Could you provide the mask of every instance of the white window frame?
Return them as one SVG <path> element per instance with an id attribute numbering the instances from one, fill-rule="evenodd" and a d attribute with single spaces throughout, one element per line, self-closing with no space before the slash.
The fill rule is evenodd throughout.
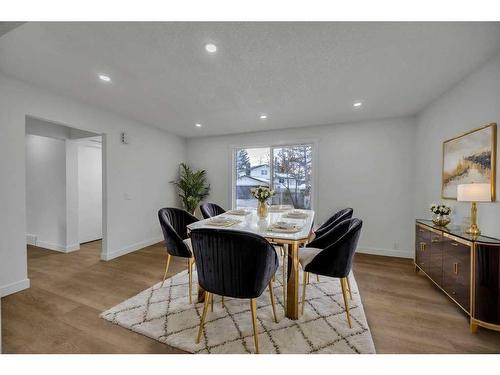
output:
<path id="1" fill-rule="evenodd" d="M 271 183 L 272 183 L 274 174 L 274 166 L 273 159 L 274 149 L 277 148 L 297 146 L 304 146 L 308 145 L 312 146 L 312 163 L 311 180 L 313 185 L 311 191 L 311 210 L 314 210 L 318 194 L 318 185 L 317 172 L 316 174 L 318 163 L 318 140 L 299 140 L 295 141 L 291 140 L 289 141 L 274 143 L 256 143 L 232 145 L 229 146 L 230 157 L 228 158 L 230 161 L 230 200 L 232 208 L 236 208 L 236 182 L 237 178 L 236 167 L 236 152 L 240 149 L 263 148 L 270 148 L 270 174 L 269 174 Z"/>

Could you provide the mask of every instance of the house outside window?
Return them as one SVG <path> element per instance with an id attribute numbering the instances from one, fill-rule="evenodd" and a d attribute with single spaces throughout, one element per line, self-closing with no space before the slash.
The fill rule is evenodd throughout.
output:
<path id="1" fill-rule="evenodd" d="M 312 144 L 298 145 L 276 146 L 253 148 L 237 148 L 234 153 L 233 190 L 234 201 L 233 206 L 237 208 L 256 207 L 258 202 L 251 196 L 251 189 L 260 186 L 272 187 L 276 191 L 276 195 L 272 199 L 271 204 L 283 204 L 292 205 L 296 208 L 311 209 L 312 179 Z"/>

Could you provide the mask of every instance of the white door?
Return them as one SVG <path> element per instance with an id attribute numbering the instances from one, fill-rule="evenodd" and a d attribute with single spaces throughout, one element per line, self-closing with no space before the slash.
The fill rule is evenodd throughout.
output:
<path id="1" fill-rule="evenodd" d="M 78 179 L 79 201 L 79 242 L 84 243 L 102 238 L 102 148 L 98 145 L 92 145 L 80 144 L 78 150 Z"/>

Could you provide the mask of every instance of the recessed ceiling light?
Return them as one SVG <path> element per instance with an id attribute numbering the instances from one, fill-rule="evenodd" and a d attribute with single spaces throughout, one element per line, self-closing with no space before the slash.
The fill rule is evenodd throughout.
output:
<path id="1" fill-rule="evenodd" d="M 357 101 L 353 103 L 353 107 L 356 108 L 357 108 L 361 107 L 363 103 L 361 101 Z"/>
<path id="2" fill-rule="evenodd" d="M 215 53 L 217 51 L 217 47 L 216 45 L 212 43 L 209 43 L 205 45 L 205 48 L 207 52 L 211 53 Z"/>
<path id="3" fill-rule="evenodd" d="M 111 82 L 111 78 L 108 76 L 104 74 L 99 74 L 99 76 L 98 76 L 101 81 L 107 82 Z"/>
<path id="4" fill-rule="evenodd" d="M 261 114 L 260 117 L 260 119 L 267 119 L 268 116 L 265 114 Z"/>
<path id="5" fill-rule="evenodd" d="M 199 128 L 202 127 L 202 124 L 198 123 L 196 123 L 195 126 Z"/>

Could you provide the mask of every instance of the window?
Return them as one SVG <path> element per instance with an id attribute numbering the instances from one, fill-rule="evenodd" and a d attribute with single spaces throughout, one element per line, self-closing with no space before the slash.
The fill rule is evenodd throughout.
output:
<path id="1" fill-rule="evenodd" d="M 257 201 L 251 196 L 251 189 L 260 186 L 270 186 L 277 192 L 270 203 L 292 205 L 296 208 L 311 209 L 312 181 L 312 144 L 305 145 L 292 145 L 271 147 L 249 148 L 239 148 L 235 150 L 233 164 L 235 169 L 233 173 L 235 177 L 233 186 L 234 200 L 233 204 L 236 208 L 257 207 Z"/>

